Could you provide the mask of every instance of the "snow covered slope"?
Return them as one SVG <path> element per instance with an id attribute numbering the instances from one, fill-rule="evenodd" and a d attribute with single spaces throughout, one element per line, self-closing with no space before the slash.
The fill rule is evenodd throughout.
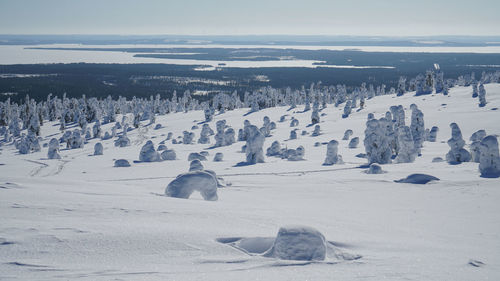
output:
<path id="1" fill-rule="evenodd" d="M 209 144 L 173 144 L 168 140 L 165 145 L 176 152 L 178 160 L 146 163 L 137 162 L 141 148 L 150 138 L 156 146 L 172 131 L 177 138 L 197 124 L 195 143 L 200 134 L 203 112 L 176 113 L 157 117 L 163 128 L 155 130 L 149 125 L 128 133 L 132 146 L 116 148 L 112 139 L 103 141 L 103 156 L 93 156 L 95 140 L 90 140 L 83 149 L 60 150 L 61 159 L 47 159 L 47 147 L 36 153 L 20 155 L 12 145 L 0 147 L 0 280 L 11 280 L 332 280 L 500 280 L 500 179 L 480 178 L 477 163 L 450 165 L 445 162 L 432 163 L 434 157 L 444 158 L 449 149 L 446 142 L 451 136 L 450 122 L 459 124 L 466 143 L 473 132 L 484 128 L 489 136 L 500 134 L 500 84 L 486 84 L 488 105 L 479 107 L 470 87 L 452 88 L 449 96 L 431 95 L 416 97 L 410 92 L 401 97 L 381 96 L 368 100 L 364 109 L 342 118 L 343 108 L 330 105 L 321 112 L 321 135 L 311 136 L 314 126 L 310 126 L 311 111 L 302 113 L 302 107 L 288 112 L 286 107 L 271 108 L 248 114 L 248 109 L 240 109 L 215 116 L 210 125 L 215 131 L 215 122 L 224 119 L 237 133 L 246 119 L 260 127 L 266 115 L 278 126 L 265 141 L 264 150 L 276 139 L 283 146 L 294 149 L 301 145 L 305 148 L 304 161 L 291 161 L 267 156 L 264 163 L 245 166 L 236 164 L 246 159 L 241 149 L 245 142 L 237 142 L 229 146 L 213 148 L 214 137 Z M 391 105 L 404 105 L 408 125 L 412 102 L 424 113 L 425 127 L 439 126 L 436 143 L 424 142 L 422 154 L 414 163 L 382 165 L 384 174 L 365 174 L 366 159 L 355 156 L 364 152 L 363 142 L 368 112 L 382 118 Z M 355 259 L 331 259 L 313 262 L 285 261 L 245 252 L 219 241 L 230 238 L 252 238 L 252 248 L 265 248 L 283 225 L 302 225 L 315 228 L 342 253 L 362 256 Z M 205 150 L 209 152 L 208 161 L 202 161 L 203 165 L 224 179 L 227 186 L 218 189 L 218 201 L 205 201 L 196 193 L 189 199 L 164 197 L 164 189 L 177 175 L 189 171 L 188 154 Z M 322 167 L 326 154 L 326 144 L 334 139 L 339 142 L 339 152 L 345 163 Z M 424 185 L 416 185 L 393 182 L 414 173 L 428 174 L 441 179 Z M 42 128 L 43 144 L 60 135 L 58 124 L 48 122 Z M 349 141 L 342 138 L 346 129 L 353 129 L 353 136 L 361 139 L 357 149 L 348 149 Z M 291 116 L 299 120 L 297 139 L 289 141 Z M 132 167 L 115 168 L 114 159 L 128 159 Z M 211 161 L 218 151 L 224 154 L 223 162 Z M 111 131 L 111 124 L 102 125 L 103 131 Z M 286 122 L 277 122 L 286 113 Z M 303 129 L 310 134 L 301 135 Z"/>

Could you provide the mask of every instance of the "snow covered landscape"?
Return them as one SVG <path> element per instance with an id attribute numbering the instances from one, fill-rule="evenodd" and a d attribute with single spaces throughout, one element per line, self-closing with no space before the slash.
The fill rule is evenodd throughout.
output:
<path id="1" fill-rule="evenodd" d="M 484 106 L 473 96 L 475 83 L 459 87 L 460 78 L 456 85 L 440 93 L 417 95 L 415 91 L 381 94 L 365 89 L 348 94 L 341 88 L 322 88 L 313 85 L 310 89 L 285 93 L 270 89 L 248 95 L 244 101 L 221 94 L 209 105 L 190 98 L 189 93 L 171 100 L 139 99 L 133 101 L 49 99 L 43 103 L 28 102 L 28 107 L 10 105 L 10 115 L 6 114 L 7 104 L 2 104 L 2 116 L 14 116 L 12 112 L 40 112 L 44 124 L 38 128 L 33 119 L 40 123 L 36 113 L 24 130 L 3 126 L 0 156 L 0 276 L 6 280 L 131 280 L 378 280 L 493 280 L 500 276 L 500 245 L 499 180 L 494 173 L 498 171 L 498 143 L 486 153 L 480 141 L 490 134 L 495 139 L 500 133 L 500 84 L 493 82 L 479 85 L 486 93 Z M 480 164 L 474 159 L 492 152 L 493 173 L 481 175 Z M 384 136 L 384 129 L 374 134 L 370 132 L 374 122 L 382 126 L 386 120 L 398 138 Z M 452 134 L 451 122 L 458 125 L 462 135 Z M 127 160 L 129 167 L 116 167 L 118 158 Z M 66 123 L 77 111 L 81 118 Z M 379 154 L 385 144 L 390 154 Z M 93 122 L 86 123 L 90 113 L 95 114 Z M 399 182 L 413 174 L 424 174 L 432 177 L 414 176 Z M 435 126 L 434 133 L 421 131 Z M 498 81 L 498 73 L 488 78 Z M 265 107 L 257 99 L 265 99 Z"/>
<path id="2" fill-rule="evenodd" d="M 345 1 L 147 0 L 0 0 L 0 281 L 48 280 L 297 281 L 404 281 L 500 281 L 500 0 Z"/>

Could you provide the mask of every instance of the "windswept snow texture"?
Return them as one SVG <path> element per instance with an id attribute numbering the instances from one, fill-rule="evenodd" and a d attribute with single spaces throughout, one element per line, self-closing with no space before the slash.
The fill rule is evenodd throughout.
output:
<path id="1" fill-rule="evenodd" d="M 92 138 L 80 149 L 66 149 L 66 141 L 60 142 L 59 153 L 62 159 L 47 159 L 50 139 L 62 137 L 59 121 L 45 121 L 41 128 L 40 151 L 20 154 L 14 145 L 3 143 L 0 149 L 0 280 L 242 280 L 289 280 L 293 281 L 314 280 L 414 280 L 418 281 L 441 280 L 465 281 L 476 280 L 500 280 L 500 178 L 482 178 L 479 163 L 470 161 L 456 165 L 431 161 L 436 157 L 445 158 L 450 148 L 446 142 L 452 136 L 450 123 L 460 125 L 465 150 L 471 151 L 469 137 L 480 129 L 493 136 L 500 136 L 500 109 L 500 90 L 500 84 L 485 84 L 487 103 L 483 108 L 471 96 L 471 86 L 450 88 L 448 95 L 433 94 L 416 97 L 413 91 L 398 97 L 394 94 L 365 99 L 364 109 L 354 108 L 348 118 L 342 118 L 344 103 L 336 107 L 332 104 L 321 110 L 321 133 L 318 137 L 302 136 L 288 141 L 291 129 L 311 131 L 311 111 L 303 113 L 304 105 L 263 108 L 250 114 L 248 108 L 216 112 L 208 124 L 215 131 L 217 121 L 226 119 L 236 133 L 243 128 L 244 119 L 260 127 L 265 116 L 277 124 L 271 136 L 260 138 L 256 156 L 261 157 L 276 140 L 284 150 L 304 146 L 306 153 L 303 161 L 291 161 L 272 156 L 264 156 L 264 162 L 253 165 L 235 165 L 246 160 L 245 151 L 240 151 L 246 140 L 228 146 L 214 147 L 215 137 L 210 135 L 210 143 L 198 143 L 205 118 L 203 110 L 156 115 L 156 122 L 164 125 L 156 131 L 149 120 L 141 121 L 139 129 L 133 128 L 130 113 L 126 145 L 115 147 L 114 142 L 124 131 L 115 128 L 116 136 L 106 140 Z M 368 113 L 379 121 L 392 105 L 402 105 L 405 111 L 405 125 L 411 125 L 410 104 L 416 104 L 425 115 L 425 126 L 440 128 L 435 142 L 424 141 L 421 154 L 411 163 L 382 164 L 383 174 L 367 174 L 367 159 L 355 156 L 365 152 L 364 135 Z M 262 256 L 272 245 L 280 227 L 287 225 L 303 225 L 319 230 L 327 240 L 327 258 L 322 261 L 295 261 Z M 208 151 L 210 155 L 203 165 L 225 179 L 226 187 L 217 189 L 218 201 L 205 201 L 197 190 L 186 200 L 165 196 L 165 186 L 189 170 L 188 154 Z M 156 146 L 168 138 L 165 144 L 173 155 L 172 161 L 135 162 L 147 141 L 151 139 Z M 323 166 L 328 141 L 338 140 L 338 154 L 343 157 L 344 165 Z M 424 185 L 394 183 L 414 173 L 427 174 L 441 179 Z M 172 137 L 182 141 L 183 131 L 199 125 L 193 144 L 171 144 Z M 233 243 L 256 253 L 251 255 L 215 240 L 222 237 L 244 237 Z M 341 140 L 347 129 L 352 129 L 360 144 L 355 148 L 349 148 L 349 140 Z M 332 256 L 347 257 L 346 252 L 363 255 L 360 260 L 331 259 Z M 125 168 L 113 167 L 116 159 L 127 159 L 132 166 Z M 104 155 L 90 157 L 97 142 L 103 145 Z M 101 131 L 111 133 L 115 122 L 101 123 Z M 213 162 L 213 158 L 219 152 L 224 154 L 223 162 Z M 294 128 L 289 127 L 292 116 L 301 122 Z M 79 125 L 67 123 L 66 131 L 73 132 Z M 213 186 L 217 182 L 208 174 L 203 178 Z M 331 243 L 343 251 L 330 253 Z M 284 122 L 279 122 L 281 116 L 286 116 Z M 121 113 L 115 119 L 122 121 Z"/>

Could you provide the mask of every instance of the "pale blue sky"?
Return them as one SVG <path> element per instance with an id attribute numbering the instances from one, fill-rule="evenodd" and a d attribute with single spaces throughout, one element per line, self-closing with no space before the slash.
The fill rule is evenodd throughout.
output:
<path id="1" fill-rule="evenodd" d="M 0 0 L 0 34 L 191 34 L 195 35 L 234 34 L 292 34 L 315 35 L 397 35 L 401 36 L 426 35 L 500 35 L 500 0 L 456 0 L 353 0 L 349 1 L 327 0 L 250 0 L 246 1 L 234 0 L 135 0 Z"/>

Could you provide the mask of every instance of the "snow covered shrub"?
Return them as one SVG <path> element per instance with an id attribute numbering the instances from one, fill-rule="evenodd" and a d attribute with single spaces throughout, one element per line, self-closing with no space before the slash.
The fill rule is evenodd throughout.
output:
<path id="1" fill-rule="evenodd" d="M 199 153 L 193 152 L 188 155 L 188 161 L 198 160 L 202 161 L 206 161 L 207 159 L 206 157 Z"/>
<path id="2" fill-rule="evenodd" d="M 210 156 L 209 155 L 209 152 L 207 151 L 202 151 L 201 150 L 200 155 L 202 155 L 206 157 Z"/>
<path id="3" fill-rule="evenodd" d="M 327 252 L 327 243 L 324 236 L 314 228 L 302 226 L 286 226 L 280 228 L 272 247 L 263 255 L 266 257 L 272 257 L 284 260 L 318 261 L 325 260 Z"/>
<path id="4" fill-rule="evenodd" d="M 269 156 L 279 156 L 281 151 L 281 147 L 279 142 L 278 141 L 274 141 L 268 149 L 267 147 L 266 155 Z"/>
<path id="5" fill-rule="evenodd" d="M 172 139 L 173 135 L 172 131 L 171 133 L 170 131 L 167 135 L 166 141 L 167 140 L 168 140 Z"/>
<path id="6" fill-rule="evenodd" d="M 195 134 L 193 132 L 183 131 L 183 144 L 191 144 L 193 143 Z"/>
<path id="7" fill-rule="evenodd" d="M 428 139 L 426 139 L 430 142 L 436 142 L 437 136 L 437 132 L 438 134 L 439 128 L 437 126 L 433 126 L 429 132 Z"/>
<path id="8" fill-rule="evenodd" d="M 154 130 L 158 130 L 162 128 L 162 124 L 159 124 L 159 123 L 155 125 Z"/>
<path id="9" fill-rule="evenodd" d="M 218 200 L 217 191 L 217 181 L 213 175 L 205 171 L 195 171 L 179 175 L 176 179 L 169 183 L 165 191 L 166 196 L 178 198 L 182 198 L 187 199 L 194 191 L 198 191 L 202 196 L 205 200 L 214 201 Z"/>
<path id="10" fill-rule="evenodd" d="M 61 159 L 61 157 L 59 154 L 59 142 L 56 138 L 52 138 L 49 143 L 48 152 L 48 159 Z"/>
<path id="11" fill-rule="evenodd" d="M 290 138 L 289 138 L 290 140 L 297 139 L 297 135 L 296 130 L 292 130 L 290 133 Z"/>
<path id="12" fill-rule="evenodd" d="M 153 142 L 149 139 L 144 146 L 141 149 L 139 156 L 139 160 L 142 162 L 152 162 L 161 161 L 160 155 L 155 149 Z"/>
<path id="13" fill-rule="evenodd" d="M 391 158 L 392 154 L 388 139 L 385 133 L 385 129 L 381 126 L 379 120 L 375 119 L 371 119 L 366 122 L 366 126 L 364 144 L 366 152 L 367 159 L 370 164 L 375 163 L 384 164 L 391 163 Z"/>
<path id="14" fill-rule="evenodd" d="M 200 139 L 199 137 L 198 143 L 202 144 L 206 144 L 210 143 L 210 138 L 208 137 L 214 134 L 214 133 L 212 129 L 210 128 L 209 124 L 203 124 L 200 134 Z"/>
<path id="15" fill-rule="evenodd" d="M 200 171 L 204 169 L 204 168 L 200 160 L 196 159 L 190 162 L 190 166 L 189 170 L 190 172 L 195 171 Z"/>
<path id="16" fill-rule="evenodd" d="M 250 164 L 261 163 L 265 162 L 264 161 L 263 146 L 265 138 L 261 133 L 257 127 L 253 125 L 249 125 L 248 128 L 247 138 L 245 151 L 246 155 L 246 162 Z"/>
<path id="17" fill-rule="evenodd" d="M 75 129 L 72 133 L 71 137 L 68 140 L 67 144 L 68 148 L 73 149 L 82 148 L 84 147 L 84 143 L 85 141 L 81 135 L 79 130 L 77 129 Z"/>
<path id="18" fill-rule="evenodd" d="M 295 117 L 292 117 L 290 125 L 290 127 L 295 127 L 299 125 L 299 120 L 294 118 Z"/>
<path id="19" fill-rule="evenodd" d="M 160 144 L 157 149 L 157 151 L 160 151 L 167 150 L 167 146 L 163 144 Z"/>
<path id="20" fill-rule="evenodd" d="M 175 151 L 170 149 L 171 150 L 164 150 L 161 154 L 161 159 L 164 160 L 176 160 L 176 155 Z"/>
<path id="21" fill-rule="evenodd" d="M 114 167 L 130 167 L 130 162 L 129 164 L 128 160 L 124 159 L 119 159 L 114 162 Z"/>
<path id="22" fill-rule="evenodd" d="M 213 118 L 214 112 L 215 111 L 211 108 L 206 108 L 204 111 L 205 118 L 205 122 L 211 122 Z"/>
<path id="23" fill-rule="evenodd" d="M 214 157 L 213 161 L 215 162 L 219 162 L 223 161 L 223 158 L 224 156 L 222 152 L 217 152 Z"/>
<path id="24" fill-rule="evenodd" d="M 447 142 L 450 147 L 450 151 L 446 155 L 446 159 L 448 163 L 453 164 L 458 164 L 464 162 L 468 162 L 471 160 L 471 156 L 469 152 L 463 148 L 466 142 L 463 140 L 461 131 L 459 127 L 456 123 L 451 123 L 450 126 L 452 130 L 452 136 Z"/>
<path id="25" fill-rule="evenodd" d="M 283 157 L 290 161 L 299 161 L 304 160 L 303 158 L 305 154 L 305 150 L 303 146 L 300 146 L 296 148 L 298 149 L 290 149 L 286 150 L 286 154 L 285 152 L 282 156 Z"/>
<path id="26" fill-rule="evenodd" d="M 312 134 L 313 137 L 321 135 L 320 134 L 320 125 L 315 125 L 314 130 Z"/>
<path id="27" fill-rule="evenodd" d="M 304 136 L 308 134 L 309 133 L 305 130 L 302 130 L 301 133 L 302 136 Z"/>
<path id="28" fill-rule="evenodd" d="M 224 133 L 224 144 L 226 145 L 230 145 L 234 143 L 235 143 L 235 133 L 234 129 L 230 128 L 228 128 Z"/>
<path id="29" fill-rule="evenodd" d="M 347 129 L 349 130 L 346 130 L 342 139 L 343 140 L 350 140 L 348 139 L 352 136 L 353 132 L 351 129 Z"/>
<path id="30" fill-rule="evenodd" d="M 338 144 L 339 144 L 336 140 L 332 140 L 328 143 L 327 147 L 326 158 L 323 164 L 323 165 L 327 166 L 337 164 L 343 164 L 342 156 L 338 154 Z"/>
<path id="31" fill-rule="evenodd" d="M 114 145 L 117 147 L 123 147 L 130 146 L 130 140 L 127 136 L 126 134 L 123 134 L 118 137 L 119 138 L 115 141 Z"/>
<path id="32" fill-rule="evenodd" d="M 112 136 L 108 133 L 110 132 L 105 132 L 104 136 L 100 139 L 105 140 L 107 140 L 112 138 Z"/>
<path id="33" fill-rule="evenodd" d="M 280 123 L 284 122 L 285 120 L 286 122 L 286 115 L 282 115 L 279 120 Z"/>
<path id="34" fill-rule="evenodd" d="M 418 155 L 417 153 L 417 149 L 415 149 L 415 145 L 410 128 L 408 126 L 404 126 L 399 128 L 398 141 L 398 146 L 399 150 L 396 159 L 396 163 L 411 163 L 415 160 Z"/>
<path id="35" fill-rule="evenodd" d="M 351 139 L 348 145 L 349 148 L 352 149 L 358 148 L 357 147 L 359 144 L 359 137 L 355 137 Z"/>
<path id="36" fill-rule="evenodd" d="M 498 142 L 497 137 L 492 135 L 484 137 L 481 141 L 481 152 L 479 168 L 482 177 L 491 178 L 496 178 L 500 177 L 500 160 Z"/>
<path id="37" fill-rule="evenodd" d="M 471 154 L 471 158 L 473 162 L 479 163 L 480 161 L 480 155 L 481 141 L 486 135 L 486 134 L 485 130 L 479 130 L 472 134 L 470 138 L 470 142 L 471 140 L 472 142 L 470 146 Z"/>
<path id="38" fill-rule="evenodd" d="M 487 104 L 485 96 L 486 94 L 486 92 L 483 84 L 481 83 L 479 86 L 479 91 L 478 95 L 479 99 L 479 107 L 483 107 Z"/>
<path id="39" fill-rule="evenodd" d="M 103 155 L 103 147 L 102 143 L 98 142 L 94 145 L 94 153 L 93 155 L 95 156 L 99 155 Z"/>

